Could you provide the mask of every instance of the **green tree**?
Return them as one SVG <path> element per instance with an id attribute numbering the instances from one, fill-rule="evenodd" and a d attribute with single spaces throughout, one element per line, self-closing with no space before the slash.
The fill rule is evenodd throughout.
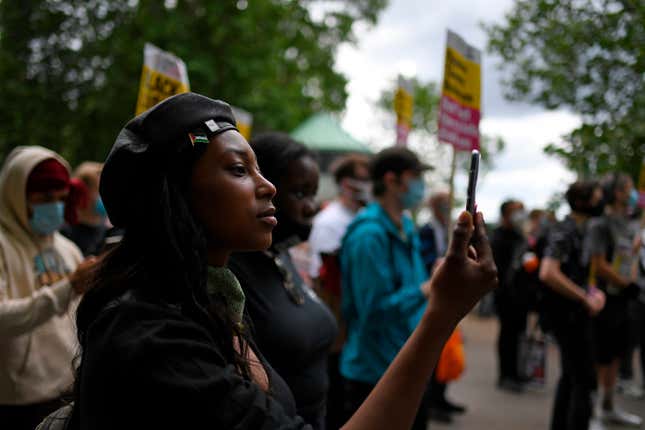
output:
<path id="1" fill-rule="evenodd" d="M 517 0 L 501 24 L 484 25 L 489 37 L 488 50 L 502 58 L 499 65 L 504 73 L 505 96 L 510 100 L 525 101 L 551 109 L 566 108 L 581 116 L 584 125 L 563 137 L 563 142 L 547 146 L 546 152 L 562 159 L 569 168 L 583 176 L 597 175 L 609 171 L 620 170 L 628 172 L 636 177 L 645 152 L 645 27 L 645 3 L 640 0 Z"/>
<path id="2" fill-rule="evenodd" d="M 289 131 L 316 110 L 340 111 L 345 107 L 347 79 L 333 68 L 336 50 L 340 43 L 353 41 L 353 24 L 358 21 L 374 23 L 388 0 L 335 1 L 330 7 L 325 1 L 238 0 L 234 1 L 181 0 L 0 0 L 0 92 L 3 102 L 0 106 L 0 156 L 4 156 L 12 147 L 22 144 L 39 144 L 58 150 L 73 163 L 86 159 L 104 159 L 120 128 L 134 113 L 141 71 L 144 42 L 150 42 L 181 57 L 187 64 L 191 90 L 228 101 L 254 114 L 254 130 L 277 129 Z M 311 12 L 315 7 L 322 11 L 319 18 L 313 20 Z"/>
<path id="3" fill-rule="evenodd" d="M 449 180 L 452 153 L 449 145 L 439 143 L 436 138 L 438 129 L 438 113 L 440 98 L 440 89 L 437 83 L 432 81 L 424 82 L 414 78 L 409 81 L 413 98 L 412 124 L 409 139 L 409 146 L 436 169 L 428 175 L 432 184 L 447 184 Z M 501 138 L 482 135 L 480 143 L 480 151 L 482 155 L 482 170 L 490 170 L 494 165 L 494 156 L 504 149 L 504 142 Z M 396 120 L 395 113 L 393 109 L 395 92 L 397 85 L 395 81 L 392 86 L 381 93 L 378 103 L 379 108 L 385 117 L 385 123 L 391 123 L 394 130 L 394 124 Z M 461 168 L 467 169 L 471 157 L 463 156 L 458 157 Z M 395 133 L 393 129 L 392 143 L 395 139 Z"/>

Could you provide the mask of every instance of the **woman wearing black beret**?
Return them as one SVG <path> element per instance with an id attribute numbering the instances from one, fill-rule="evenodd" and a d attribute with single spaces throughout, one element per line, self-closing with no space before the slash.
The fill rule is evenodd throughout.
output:
<path id="1" fill-rule="evenodd" d="M 125 230 L 123 240 L 98 262 L 89 290 L 79 306 L 77 317 L 78 338 L 81 348 L 74 391 L 74 402 L 69 429 L 202 429 L 305 429 L 311 427 L 296 415 L 292 392 L 255 347 L 244 320 L 244 297 L 237 279 L 225 267 L 231 252 L 269 249 L 276 220 L 272 200 L 277 190 L 260 173 L 253 150 L 236 129 L 229 105 L 189 92 L 168 99 L 129 122 L 119 135 L 103 169 L 100 193 L 112 222 Z M 343 428 L 348 429 L 409 429 L 422 395 L 443 345 L 458 322 L 484 294 L 496 286 L 496 274 L 481 215 L 461 214 L 444 264 L 438 268 L 432 279 L 430 299 L 422 321 L 367 400 Z"/>

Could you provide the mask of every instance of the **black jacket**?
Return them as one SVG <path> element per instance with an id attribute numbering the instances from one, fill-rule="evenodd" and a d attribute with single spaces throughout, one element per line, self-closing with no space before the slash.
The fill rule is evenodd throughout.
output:
<path id="1" fill-rule="evenodd" d="M 81 429 L 123 429 L 128 428 L 171 429 L 311 429 L 295 413 L 295 405 L 292 395 L 280 377 L 265 363 L 271 386 L 270 394 L 265 393 L 255 384 L 240 377 L 231 364 L 227 363 L 209 331 L 182 313 L 178 306 L 150 303 L 131 296 L 108 306 L 88 329 L 81 373 L 80 402 L 76 406 Z"/>

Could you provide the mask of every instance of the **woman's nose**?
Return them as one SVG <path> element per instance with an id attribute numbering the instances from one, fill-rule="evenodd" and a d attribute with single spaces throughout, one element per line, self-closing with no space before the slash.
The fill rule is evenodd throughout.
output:
<path id="1" fill-rule="evenodd" d="M 260 182 L 257 189 L 260 197 L 267 197 L 271 199 L 276 196 L 277 191 L 276 187 L 268 180 L 264 177 L 260 175 Z"/>
<path id="2" fill-rule="evenodd" d="M 309 218 L 314 216 L 316 211 L 316 204 L 314 196 L 309 197 L 304 200 L 303 204 L 303 215 L 304 215 Z"/>

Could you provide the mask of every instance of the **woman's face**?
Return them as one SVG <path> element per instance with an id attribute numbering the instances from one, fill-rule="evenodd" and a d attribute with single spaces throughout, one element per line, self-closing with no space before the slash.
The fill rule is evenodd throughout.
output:
<path id="1" fill-rule="evenodd" d="M 296 223 L 302 225 L 311 225 L 316 211 L 315 197 L 318 189 L 319 173 L 319 169 L 315 160 L 308 156 L 305 156 L 290 162 L 283 178 L 281 178 L 278 193 L 276 197 L 276 206 L 278 207 L 279 213 Z"/>
<path id="2" fill-rule="evenodd" d="M 196 163 L 192 173 L 190 195 L 191 208 L 196 218 L 205 228 L 208 235 L 209 252 L 215 250 L 227 253 L 234 251 L 267 249 L 271 243 L 271 233 L 277 222 L 274 216 L 275 209 L 271 201 L 276 193 L 275 187 L 260 174 L 255 155 L 248 143 L 237 131 L 226 131 L 212 139 L 203 155 Z"/>

